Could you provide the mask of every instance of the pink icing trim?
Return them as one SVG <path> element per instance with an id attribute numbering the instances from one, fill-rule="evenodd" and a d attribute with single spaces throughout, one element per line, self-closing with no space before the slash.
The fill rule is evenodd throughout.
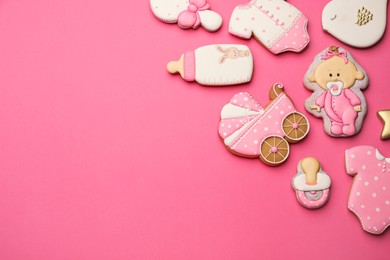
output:
<path id="1" fill-rule="evenodd" d="M 184 73 L 183 78 L 188 81 L 194 81 L 195 79 L 196 72 L 195 63 L 195 53 L 192 51 L 188 51 L 184 53 Z"/>
<path id="2" fill-rule="evenodd" d="M 320 199 L 316 201 L 309 200 L 305 195 L 305 192 L 303 191 L 297 190 L 296 193 L 297 198 L 300 204 L 305 207 L 311 209 L 319 208 L 326 204 L 329 198 L 329 189 L 327 189 L 322 191 L 323 193 Z"/>
<path id="3" fill-rule="evenodd" d="M 210 7 L 206 0 L 190 0 L 189 3 L 187 10 L 182 11 L 179 15 L 178 18 L 178 25 L 183 28 L 191 28 L 196 29 L 200 24 L 200 17 L 198 11 L 202 11 L 210 9 Z"/>

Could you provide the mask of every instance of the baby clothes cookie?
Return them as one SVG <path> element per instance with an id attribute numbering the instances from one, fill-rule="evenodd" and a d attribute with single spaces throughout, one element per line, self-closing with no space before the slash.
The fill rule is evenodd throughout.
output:
<path id="1" fill-rule="evenodd" d="M 364 118 L 367 112 L 367 105 L 362 90 L 368 87 L 368 78 L 366 73 L 362 67 L 355 61 L 351 54 L 344 49 L 339 47 L 332 46 L 318 54 L 309 68 L 304 77 L 304 84 L 306 88 L 314 92 L 305 102 L 305 106 L 308 111 L 315 116 L 323 118 L 325 132 L 332 137 L 347 137 L 357 134 L 361 129 Z"/>
<path id="2" fill-rule="evenodd" d="M 292 186 L 296 192 L 296 196 L 299 203 L 303 206 L 309 209 L 316 209 L 321 207 L 325 205 L 328 201 L 330 196 L 330 192 L 331 180 L 327 173 L 322 170 L 320 164 L 317 159 L 311 157 L 307 157 L 300 161 L 297 168 L 298 172 L 295 176 L 292 181 Z"/>
<path id="3" fill-rule="evenodd" d="M 196 81 L 200 84 L 207 85 L 232 85 L 246 83 L 251 80 L 253 71 L 253 58 L 250 50 L 246 45 L 232 44 L 217 44 L 200 47 L 193 51 L 188 51 L 181 55 L 179 60 L 168 63 L 167 68 L 170 73 L 178 73 L 187 81 Z"/>
<path id="4" fill-rule="evenodd" d="M 325 6 L 322 15 L 322 23 L 323 29 L 341 41 L 352 46 L 363 48 L 372 46 L 381 39 L 385 31 L 387 15 L 387 4 L 388 0 L 333 0 Z"/>
<path id="5" fill-rule="evenodd" d="M 247 3 L 239 5 L 235 8 L 231 16 L 229 26 L 229 32 L 236 36 L 247 39 L 251 38 L 252 34 L 267 48 L 273 53 L 276 54 L 287 51 L 300 52 L 306 47 L 309 42 L 309 36 L 307 30 L 308 19 L 301 11 L 283 0 L 252 0 Z"/>
<path id="6" fill-rule="evenodd" d="M 210 6 L 206 0 L 150 0 L 150 6 L 154 15 L 160 20 L 166 23 L 178 23 L 178 26 L 184 29 L 188 29 L 191 28 L 196 29 L 200 25 L 209 31 L 217 31 L 221 27 L 222 21 L 222 17 L 217 13 L 210 10 Z"/>
<path id="7" fill-rule="evenodd" d="M 245 92 L 238 93 L 232 97 L 229 103 L 224 106 L 221 112 L 221 119 L 219 125 L 219 134 L 223 140 L 225 145 L 232 153 L 242 157 L 253 158 L 259 157 L 266 165 L 275 166 L 282 164 L 288 158 L 290 150 L 289 146 L 289 142 L 294 143 L 303 139 L 307 134 L 309 130 L 309 124 L 307 118 L 302 114 L 297 112 L 290 98 L 286 95 L 282 84 L 276 83 L 270 90 L 269 95 L 271 100 L 264 108 L 249 94 Z"/>
<path id="8" fill-rule="evenodd" d="M 348 202 L 348 208 L 359 218 L 364 230 L 370 233 L 377 234 L 382 234 L 390 224 L 390 158 L 385 158 L 375 147 L 369 146 L 357 146 L 346 150 L 345 155 L 345 161 L 347 174 L 354 176 L 354 180 L 350 192 Z"/>
<path id="9" fill-rule="evenodd" d="M 383 121 L 384 125 L 381 135 L 381 139 L 384 140 L 389 139 L 390 137 L 390 109 L 386 110 L 382 110 L 377 112 L 378 115 L 381 120 Z"/>

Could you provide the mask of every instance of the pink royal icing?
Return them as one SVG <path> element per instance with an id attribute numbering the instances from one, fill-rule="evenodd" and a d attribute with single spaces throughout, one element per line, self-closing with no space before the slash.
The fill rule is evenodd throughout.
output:
<path id="1" fill-rule="evenodd" d="M 191 28 L 191 27 L 195 29 L 200 25 L 200 17 L 198 11 L 202 11 L 210 9 L 210 7 L 206 0 L 189 0 L 189 4 L 187 10 L 182 11 L 179 15 L 178 18 L 178 24 L 180 27 L 187 28 Z"/>

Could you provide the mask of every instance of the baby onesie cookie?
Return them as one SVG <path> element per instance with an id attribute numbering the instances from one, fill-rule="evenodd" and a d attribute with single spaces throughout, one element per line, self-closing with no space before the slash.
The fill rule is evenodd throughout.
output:
<path id="1" fill-rule="evenodd" d="M 307 30 L 308 19 L 301 11 L 283 0 L 252 0 L 247 3 L 239 5 L 235 8 L 231 16 L 229 26 L 229 32 L 234 35 L 242 38 L 249 39 L 252 35 L 263 45 L 274 54 L 278 54 L 286 51 L 301 52 L 307 45 L 310 39 Z"/>
<path id="2" fill-rule="evenodd" d="M 370 47 L 379 41 L 382 37 L 385 31 L 387 15 L 387 4 L 388 0 L 333 0 L 325 6 L 322 15 L 322 23 L 323 29 L 341 41 L 352 46 L 361 48 Z"/>
<path id="3" fill-rule="evenodd" d="M 296 143 L 303 139 L 307 134 L 309 130 L 309 123 L 306 117 L 302 114 L 297 112 L 290 98 L 285 94 L 283 85 L 279 83 L 270 88 L 269 96 L 271 101 L 263 107 L 249 94 L 245 92 L 238 93 L 232 97 L 229 103 L 224 106 L 221 112 L 221 119 L 219 125 L 219 134 L 228 150 L 236 155 L 249 158 L 255 158 L 259 157 L 264 163 L 270 166 L 276 166 L 282 164 L 288 157 L 290 152 L 289 143 Z"/>
<path id="4" fill-rule="evenodd" d="M 187 81 L 196 81 L 200 84 L 205 85 L 232 85 L 246 83 L 251 80 L 253 71 L 253 58 L 250 50 L 246 45 L 232 44 L 217 44 L 200 47 L 193 51 L 188 51 L 181 55 L 179 60 L 168 63 L 167 68 L 170 73 L 178 73 Z"/>
<path id="5" fill-rule="evenodd" d="M 309 209 L 316 209 L 321 207 L 325 205 L 328 201 L 330 196 L 330 192 L 331 180 L 327 173 L 322 170 L 320 164 L 317 159 L 311 157 L 307 157 L 300 161 L 297 168 L 298 171 L 292 181 L 292 186 L 296 192 L 296 196 L 299 203 L 303 206 Z"/>
<path id="6" fill-rule="evenodd" d="M 367 104 L 364 96 L 362 90 L 368 87 L 368 78 L 366 73 L 362 67 L 355 61 L 351 54 L 344 49 L 339 47 L 332 46 L 318 54 L 309 68 L 304 77 L 304 84 L 306 88 L 314 92 L 305 102 L 305 108 L 312 114 L 317 117 L 323 118 L 325 132 L 332 137 L 347 137 L 357 134 L 361 129 L 364 118 L 367 112 Z"/>
<path id="7" fill-rule="evenodd" d="M 390 158 L 385 158 L 375 147 L 369 146 L 357 146 L 346 150 L 345 155 L 346 173 L 355 177 L 349 194 L 348 205 L 348 209 L 352 211 L 359 219 L 364 230 L 373 234 L 382 234 L 390 224 Z"/>
<path id="8" fill-rule="evenodd" d="M 389 139 L 390 137 L 390 109 L 386 110 L 382 110 L 377 112 L 378 115 L 381 120 L 383 121 L 384 125 L 381 135 L 381 139 L 384 140 Z"/>
<path id="9" fill-rule="evenodd" d="M 210 10 L 210 6 L 206 0 L 150 0 L 150 6 L 154 15 L 160 20 L 166 23 L 177 23 L 180 28 L 187 29 L 191 28 L 195 29 L 202 25 L 206 30 L 211 31 L 217 31 L 221 27 L 222 21 L 222 17 L 217 13 Z"/>

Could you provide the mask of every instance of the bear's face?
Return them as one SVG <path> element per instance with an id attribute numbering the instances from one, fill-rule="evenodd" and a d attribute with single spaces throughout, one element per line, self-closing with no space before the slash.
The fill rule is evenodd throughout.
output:
<path id="1" fill-rule="evenodd" d="M 335 56 L 322 62 L 316 67 L 313 74 L 309 78 L 310 81 L 318 84 L 321 88 L 325 90 L 329 90 L 331 94 L 336 96 L 341 94 L 342 90 L 349 88 L 353 86 L 356 80 L 360 80 L 364 78 L 364 72 L 358 71 L 356 67 L 353 63 L 349 61 L 346 64 L 344 59 L 337 56 Z"/>

